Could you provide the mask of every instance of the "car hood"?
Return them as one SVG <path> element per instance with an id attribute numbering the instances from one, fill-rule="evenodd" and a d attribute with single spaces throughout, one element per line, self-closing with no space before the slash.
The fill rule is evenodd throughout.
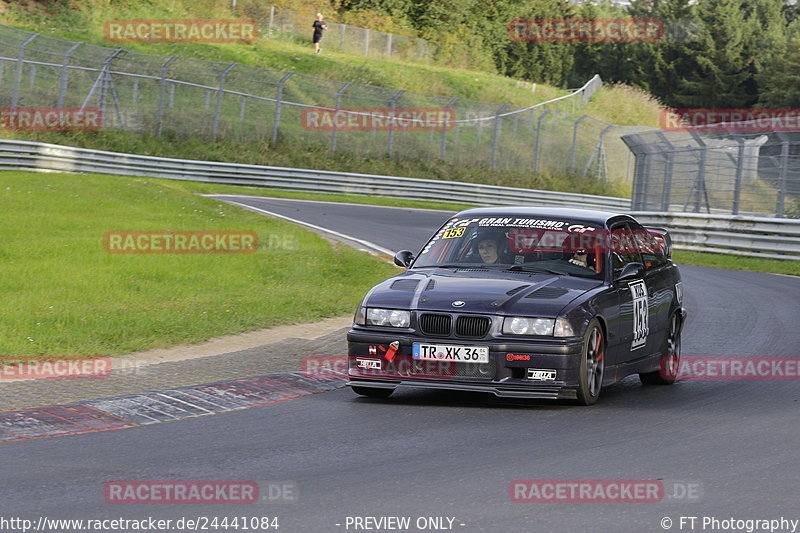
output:
<path id="1" fill-rule="evenodd" d="M 601 285 L 601 281 L 570 276 L 535 273 L 515 273 L 479 270 L 451 270 L 426 273 L 407 272 L 379 284 L 371 291 L 366 300 L 366 306 L 404 309 L 528 316 L 551 317 L 555 318 L 568 303 L 588 291 Z M 463 305 L 454 306 L 452 302 L 463 302 Z"/>

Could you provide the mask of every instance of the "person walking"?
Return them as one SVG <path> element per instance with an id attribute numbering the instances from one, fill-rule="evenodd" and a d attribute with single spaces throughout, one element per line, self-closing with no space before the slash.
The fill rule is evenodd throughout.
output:
<path id="1" fill-rule="evenodd" d="M 322 13 L 318 13 L 315 20 L 312 25 L 314 29 L 313 38 L 313 42 L 315 49 L 314 53 L 318 55 L 321 51 L 320 44 L 323 34 L 323 31 L 327 29 L 328 25 L 324 22 Z"/>

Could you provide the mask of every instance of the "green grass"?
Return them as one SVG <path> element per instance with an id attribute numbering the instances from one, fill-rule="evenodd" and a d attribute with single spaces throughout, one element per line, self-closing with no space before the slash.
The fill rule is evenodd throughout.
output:
<path id="1" fill-rule="evenodd" d="M 364 293 L 375 283 L 397 272 L 395 266 L 342 245 L 334 245 L 317 235 L 292 224 L 262 216 L 198 196 L 180 187 L 163 185 L 157 180 L 93 175 L 45 174 L 10 171 L 0 173 L 0 203 L 5 206 L 0 222 L 4 242 L 0 243 L 0 260 L 4 266 L 0 284 L 0 355 L 112 355 L 183 343 L 193 343 L 224 334 L 234 334 L 279 324 L 300 323 L 351 313 Z M 253 254 L 108 254 L 103 247 L 103 234 L 115 230 L 253 230 L 259 234 L 261 247 Z"/>
<path id="2" fill-rule="evenodd" d="M 684 251 L 677 250 L 672 253 L 675 263 L 733 270 L 764 272 L 800 276 L 800 261 L 750 257 L 734 255 L 702 252 Z"/>

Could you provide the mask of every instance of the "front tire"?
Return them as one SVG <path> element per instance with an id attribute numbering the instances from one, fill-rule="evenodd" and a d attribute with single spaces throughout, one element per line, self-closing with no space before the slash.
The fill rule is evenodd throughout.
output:
<path id="1" fill-rule="evenodd" d="M 681 335 L 680 320 L 676 311 L 671 318 L 668 332 L 665 340 L 662 357 L 659 364 L 659 371 L 638 374 L 643 385 L 671 385 L 675 383 L 680 367 Z"/>
<path id="2" fill-rule="evenodd" d="M 388 398 L 394 391 L 394 389 L 388 388 L 379 388 L 356 386 L 351 386 L 352 390 L 357 394 L 363 396 L 373 398 Z"/>
<path id="3" fill-rule="evenodd" d="M 594 318 L 590 323 L 585 335 L 579 370 L 579 386 L 577 390 L 577 404 L 587 406 L 595 404 L 599 397 L 603 382 L 606 344 L 602 328 L 598 320 Z"/>

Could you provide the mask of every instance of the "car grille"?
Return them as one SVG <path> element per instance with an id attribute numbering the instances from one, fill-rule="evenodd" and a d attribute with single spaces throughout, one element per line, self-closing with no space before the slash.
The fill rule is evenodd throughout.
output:
<path id="1" fill-rule="evenodd" d="M 472 316 L 459 316 L 456 321 L 456 335 L 460 337 L 482 338 L 487 334 L 490 326 L 490 321 L 488 317 Z"/>
<path id="2" fill-rule="evenodd" d="M 456 318 L 455 329 L 455 335 L 464 338 L 482 338 L 488 333 L 491 325 L 491 321 L 489 317 L 481 316 L 461 315 Z M 452 328 L 452 316 L 448 314 L 438 313 L 422 313 L 419 318 L 419 327 L 423 334 L 435 336 L 450 336 Z"/>
<path id="3" fill-rule="evenodd" d="M 445 336 L 450 335 L 452 319 L 450 315 L 445 314 L 423 313 L 420 317 L 420 328 L 423 333 L 427 335 Z"/>

